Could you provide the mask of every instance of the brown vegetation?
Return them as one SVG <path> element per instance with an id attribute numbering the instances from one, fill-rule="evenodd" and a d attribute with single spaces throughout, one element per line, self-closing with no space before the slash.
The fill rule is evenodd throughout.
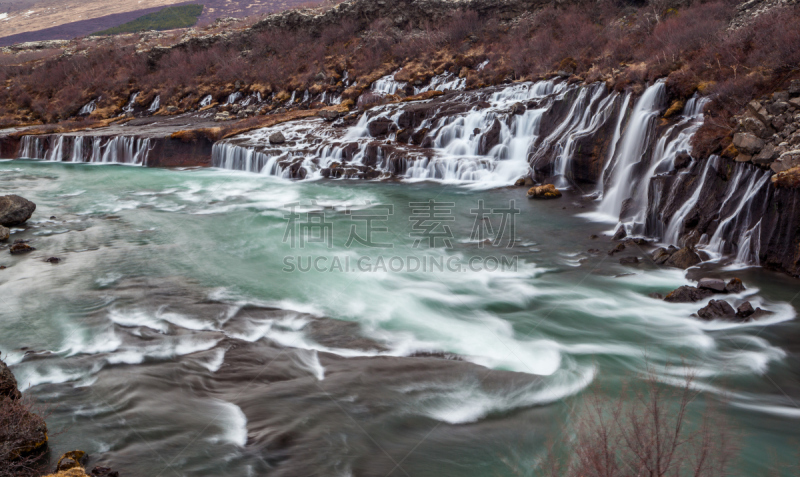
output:
<path id="1" fill-rule="evenodd" d="M 653 372 L 649 371 L 639 389 L 624 388 L 618 398 L 609 398 L 604 391 L 595 387 L 584 399 L 583 404 L 572 419 L 572 428 L 563 444 L 553 446 L 538 468 L 538 475 L 558 477 L 653 477 L 691 475 L 697 477 L 719 477 L 728 475 L 738 450 L 735 434 L 718 415 L 710 402 L 698 399 L 699 393 L 693 389 L 693 379 L 690 375 L 679 387 L 673 387 L 663 382 Z M 690 407 L 704 407 L 705 411 L 691 412 Z"/>
<path id="2" fill-rule="evenodd" d="M 242 92 L 276 93 L 276 99 L 286 101 L 293 91 L 338 94 L 355 101 L 375 79 L 399 69 L 398 80 L 422 82 L 446 71 L 466 79 L 468 88 L 554 75 L 571 75 L 574 80 L 604 81 L 616 89 L 635 87 L 666 77 L 671 102 L 685 100 L 698 91 L 713 96 L 706 124 L 695 139 L 695 147 L 701 156 L 720 151 L 729 143 L 730 117 L 751 99 L 796 78 L 800 55 L 800 6 L 779 8 L 736 30 L 727 30 L 736 8 L 732 0 L 695 1 L 688 6 L 669 8 L 669 1 L 655 0 L 643 5 L 605 0 L 546 7 L 509 22 L 487 15 L 456 10 L 445 19 L 399 29 L 383 18 L 364 28 L 348 20 L 313 32 L 272 29 L 237 34 L 210 46 L 173 48 L 156 55 L 136 52 L 131 42 L 106 43 L 89 48 L 85 54 L 48 59 L 17 66 L 0 66 L 0 79 L 8 86 L 0 91 L 0 109 L 5 123 L 39 121 L 49 123 L 72 118 L 83 104 L 102 95 L 93 118 L 104 119 L 116 114 L 132 92 L 141 91 L 139 102 L 149 102 L 159 93 L 163 107 L 174 107 L 176 112 L 192 109 L 206 93 L 220 102 L 239 86 Z M 352 83 L 346 89 L 342 79 L 346 70 Z M 487 59 L 489 65 L 479 70 L 475 67 Z"/>

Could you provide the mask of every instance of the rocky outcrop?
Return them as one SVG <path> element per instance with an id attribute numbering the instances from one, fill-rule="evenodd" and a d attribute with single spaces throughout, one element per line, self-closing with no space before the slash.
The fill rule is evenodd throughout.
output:
<path id="1" fill-rule="evenodd" d="M 738 294 L 746 289 L 740 279 L 734 278 L 727 282 L 720 279 L 704 278 L 699 281 L 697 286 L 683 286 L 669 293 L 663 300 L 673 303 L 687 303 L 700 301 L 716 294 Z"/>
<path id="2" fill-rule="evenodd" d="M 56 466 L 55 472 L 44 477 L 119 477 L 119 472 L 114 471 L 110 468 L 101 466 L 97 466 L 92 469 L 90 473 L 87 473 L 85 467 L 88 460 L 88 455 L 83 451 L 78 450 L 64 453 L 59 459 Z"/>
<path id="3" fill-rule="evenodd" d="M 529 189 L 527 193 L 527 197 L 533 199 L 556 199 L 561 197 L 562 193 L 552 184 L 548 184 L 540 186 L 535 186 Z"/>
<path id="4" fill-rule="evenodd" d="M 29 461 L 46 449 L 48 440 L 47 429 L 44 419 L 30 411 L 31 405 L 22 398 L 18 390 L 15 378 L 4 362 L 0 359 L 0 469 L 10 472 L 10 475 L 14 475 L 14 470 L 21 466 L 31 465 Z"/>
<path id="5" fill-rule="evenodd" d="M 692 246 L 688 246 L 671 253 L 662 264 L 672 267 L 686 269 L 696 265 L 703 261 L 698 252 Z M 668 251 L 664 249 L 659 249 L 661 252 L 658 257 L 659 261 L 662 258 L 664 253 L 668 253 Z"/>
<path id="6" fill-rule="evenodd" d="M 7 195 L 5 196 L 0 196 L 0 225 L 5 226 L 13 226 L 20 225 L 27 221 L 32 215 L 36 208 L 35 203 L 16 195 Z"/>
<path id="7" fill-rule="evenodd" d="M 4 362 L 0 359 L 0 398 L 8 398 L 14 400 L 20 399 L 21 395 L 18 389 L 16 380 L 13 374 Z"/>
<path id="8" fill-rule="evenodd" d="M 781 172 L 800 165 L 800 80 L 792 83 L 787 91 L 780 91 L 772 94 L 770 98 L 751 101 L 746 107 L 744 113 L 735 119 L 737 124 L 731 147 L 725 153 L 739 162 L 750 162 L 764 168 L 769 168 L 776 172 Z"/>

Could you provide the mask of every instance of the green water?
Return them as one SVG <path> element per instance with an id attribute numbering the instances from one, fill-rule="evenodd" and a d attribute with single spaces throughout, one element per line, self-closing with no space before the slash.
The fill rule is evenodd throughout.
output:
<path id="1" fill-rule="evenodd" d="M 544 376 L 538 381 L 512 379 L 490 389 L 482 383 L 444 388 L 433 386 L 430 376 L 414 378 L 424 397 L 375 403 L 391 412 L 398 426 L 413 428 L 407 442 L 388 429 L 375 440 L 414 450 L 402 465 L 409 475 L 513 475 L 508 461 L 529 470 L 544 451 L 543 441 L 558 430 L 591 382 L 615 389 L 651 364 L 666 379 L 681 381 L 681 361 L 698 376 L 698 387 L 710 401 L 721 403 L 725 420 L 743 433 L 739 475 L 765 475 L 770 454 L 786 461 L 795 460 L 798 387 L 795 336 L 797 281 L 762 270 L 709 270 L 714 276 L 742 278 L 749 289 L 741 297 L 776 314 L 751 324 L 705 323 L 691 316 L 702 304 L 669 304 L 648 297 L 651 292 L 665 293 L 687 283 L 684 271 L 659 268 L 649 263 L 643 251 L 629 248 L 623 256 L 639 256 L 643 263 L 631 268 L 605 252 L 613 247 L 605 227 L 574 216 L 593 207 L 591 202 L 571 195 L 549 202 L 526 201 L 523 189 L 509 188 L 478 191 L 437 183 L 291 182 L 259 175 L 216 170 L 161 170 L 132 167 L 0 161 L 2 192 L 22 195 L 38 205 L 27 229 L 15 229 L 12 238 L 28 239 L 37 251 L 25 256 L 0 255 L 0 297 L 0 349 L 24 388 L 43 401 L 62 404 L 49 419 L 50 428 L 68 427 L 69 431 L 51 439 L 55 453 L 78 447 L 107 462 L 123 464 L 123 475 L 259 475 L 280 471 L 280 463 L 265 462 L 256 445 L 237 443 L 237 419 L 207 424 L 206 401 L 192 394 L 185 363 L 212 355 L 225 337 L 251 342 L 265 340 L 284 346 L 347 357 L 402 356 L 423 352 L 445 352 L 492 370 Z M 221 319 L 162 307 L 156 314 L 146 308 L 151 291 L 121 301 L 117 289 L 129 279 L 161 280 L 230 303 L 249 303 L 357 323 L 362 335 L 382 344 L 380 351 L 341 348 L 316 342 L 298 326 L 252 323 L 232 329 Z M 519 208 L 511 248 L 506 234 L 497 246 L 472 237 L 480 199 L 488 209 Z M 286 227 L 293 207 L 304 222 L 309 211 L 330 227 L 330 241 L 291 246 Z M 445 207 L 450 241 L 422 239 L 414 203 L 432 201 Z M 366 224 L 352 217 L 383 214 L 389 204 L 394 210 L 374 223 L 373 243 L 393 246 L 382 248 L 348 242 L 352 225 L 363 238 Z M 454 266 L 411 271 L 398 266 L 423 261 Z M 441 423 L 422 444 L 411 443 L 428 423 Z M 328 361 L 311 359 L 303 368 L 312 379 Z M 311 259 L 325 267 L 305 272 L 290 266 Z M 183 449 L 156 460 L 152 452 L 173 447 Z M 501 221 L 495 213 L 488 220 L 496 233 Z M 56 266 L 43 260 L 52 255 L 64 259 Z M 491 270 L 463 268 L 471 262 Z M 178 385 L 166 388 L 159 375 Z M 280 406 L 280 399 L 270 396 L 270 406 Z M 512 266 L 491 268 L 505 259 Z M 325 453 L 326 440 L 314 441 Z M 330 269 L 337 259 L 343 269 Z"/>

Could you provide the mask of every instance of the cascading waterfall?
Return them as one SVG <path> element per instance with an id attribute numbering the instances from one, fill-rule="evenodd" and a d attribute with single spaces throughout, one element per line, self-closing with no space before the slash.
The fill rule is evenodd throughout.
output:
<path id="1" fill-rule="evenodd" d="M 645 158 L 655 130 L 655 122 L 665 102 L 665 86 L 663 81 L 658 81 L 647 89 L 637 102 L 630 116 L 627 127 L 621 137 L 621 142 L 616 151 L 611 164 L 607 170 L 608 178 L 603 181 L 608 184 L 599 207 L 599 212 L 615 219 L 619 216 L 623 206 L 623 201 L 631 197 L 635 183 L 634 170 Z"/>
<path id="2" fill-rule="evenodd" d="M 226 104 L 231 105 L 236 103 L 242 97 L 242 93 L 237 91 L 238 92 L 231 93 L 228 97 L 226 103 Z"/>
<path id="3" fill-rule="evenodd" d="M 97 102 L 102 98 L 96 98 L 98 99 L 94 99 L 82 107 L 78 114 L 78 115 L 83 116 L 88 115 L 95 111 L 97 106 Z"/>
<path id="4" fill-rule="evenodd" d="M 156 112 L 160 108 L 160 104 L 161 100 L 160 99 L 160 95 L 157 95 L 153 101 L 148 109 L 148 112 L 152 113 Z"/>
<path id="5" fill-rule="evenodd" d="M 200 101 L 199 106 L 200 108 L 208 106 L 212 103 L 213 99 L 213 95 L 207 95 Z"/>
<path id="6" fill-rule="evenodd" d="M 603 83 L 580 86 L 557 80 L 513 84 L 490 89 L 457 93 L 448 104 L 432 102 L 425 116 L 410 127 L 405 103 L 392 103 L 376 107 L 362 114 L 357 124 L 344 128 L 333 127 L 316 117 L 250 132 L 214 144 L 211 163 L 216 167 L 294 178 L 319 178 L 328 168 L 349 167 L 372 178 L 394 176 L 409 180 L 440 180 L 484 188 L 507 185 L 530 173 L 565 188 L 581 180 L 599 181 L 599 210 L 586 216 L 619 223 L 629 235 L 651 237 L 668 244 L 683 245 L 688 222 L 712 187 L 721 188 L 717 178 L 723 160 L 717 156 L 702 162 L 687 160 L 691 138 L 702 123 L 705 99 L 697 97 L 688 100 L 679 118 L 660 131 L 655 123 L 667 102 L 664 81 L 651 85 L 634 103 L 632 94 L 610 92 Z M 713 256 L 734 255 L 743 263 L 757 263 L 762 233 L 761 217 L 771 173 L 748 165 L 735 163 L 722 196 L 718 216 L 701 238 L 694 234 L 690 240 Z M 151 141 L 137 137 L 60 136 L 23 136 L 19 157 L 52 161 L 146 164 Z M 577 171 L 585 174 L 581 147 L 599 140 L 596 134 L 611 135 L 593 177 L 575 177 Z M 446 72 L 415 91 L 464 89 L 464 80 Z M 408 86 L 389 75 L 373 83 L 371 91 L 389 95 Z M 246 105 L 263 100 L 257 92 L 244 98 L 238 91 L 228 97 L 228 102 Z M 270 144 L 268 137 L 279 130 L 287 138 L 284 144 Z M 422 148 L 412 146 L 409 138 L 420 132 L 427 141 Z M 369 133 L 375 121 L 390 125 L 374 137 Z M 161 105 L 157 95 L 148 110 L 154 113 Z M 125 110 L 131 109 L 139 93 L 133 93 Z M 339 99 L 321 95 L 321 102 L 335 103 Z M 676 170 L 676 157 L 685 153 L 680 170 Z M 201 107 L 214 101 L 210 94 L 200 102 Z M 287 103 L 293 104 L 298 94 L 295 90 Z M 474 105 L 470 108 L 449 108 L 460 104 Z M 302 101 L 312 100 L 306 89 Z M 682 197 L 673 192 L 681 187 Z"/>
<path id="7" fill-rule="evenodd" d="M 78 162 L 141 165 L 147 165 L 147 156 L 152 148 L 150 139 L 125 136 L 104 137 L 92 136 L 78 136 L 61 135 L 57 136 L 22 136 L 18 159 L 34 159 L 58 162 Z"/>
<path id="8" fill-rule="evenodd" d="M 135 102 L 138 97 L 140 93 L 138 92 L 134 92 L 130 97 L 128 102 L 122 109 L 123 113 L 132 113 L 134 112 L 134 108 Z"/>

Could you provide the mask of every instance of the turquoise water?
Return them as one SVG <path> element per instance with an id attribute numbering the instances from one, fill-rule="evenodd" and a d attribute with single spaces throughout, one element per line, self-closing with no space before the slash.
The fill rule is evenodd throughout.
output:
<path id="1" fill-rule="evenodd" d="M 575 216 L 596 206 L 592 201 L 568 194 L 559 201 L 528 201 L 519 187 L 477 191 L 436 183 L 330 181 L 290 182 L 262 175 L 216 170 L 162 170 L 131 167 L 0 161 L 3 193 L 16 193 L 36 202 L 37 210 L 26 229 L 14 229 L 12 237 L 27 239 L 38 250 L 26 256 L 0 255 L 1 318 L 0 349 L 26 391 L 55 406 L 48 425 L 69 430 L 51 440 L 56 453 L 78 447 L 129 475 L 292 475 L 293 455 L 316 455 L 319 461 L 307 464 L 320 475 L 514 475 L 511 467 L 531 468 L 592 382 L 616 389 L 651 364 L 666 380 L 681 381 L 682 363 L 698 376 L 697 388 L 722 407 L 726 421 L 743 431 L 742 476 L 765 473 L 765 452 L 794 460 L 798 392 L 796 350 L 797 281 L 758 269 L 707 272 L 710 276 L 741 277 L 749 289 L 731 302 L 747 300 L 776 314 L 750 324 L 705 323 L 690 316 L 703 304 L 669 304 L 648 297 L 688 283 L 684 271 L 658 268 L 637 248 L 609 257 L 612 246 L 604 227 Z M 517 208 L 514 240 L 509 248 L 509 229 L 497 246 L 473 235 L 480 200 L 489 209 Z M 292 352 L 272 355 L 282 376 L 255 388 L 237 366 L 261 345 Z M 311 318 L 350 322 L 370 346 L 352 346 L 318 338 L 305 327 Z M 293 209 L 304 222 L 310 212 L 330 227 L 330 245 L 325 240 L 292 247 L 286 229 Z M 427 353 L 462 357 L 440 368 L 428 361 L 369 383 L 372 363 L 405 363 L 399 357 Z M 449 231 L 430 245 L 414 209 L 430 199 L 443 207 Z M 353 217 L 385 214 L 387 205 L 394 208 L 374 223 L 373 241 L 393 248 L 348 244 L 352 225 L 363 238 L 367 226 Z M 237 311 L 250 307 L 280 309 L 280 318 L 238 318 Z M 330 400 L 305 402 L 301 386 L 318 386 Z M 292 436 L 285 449 L 276 449 L 273 430 Z M 632 267 L 619 264 L 619 256 L 638 256 L 643 263 Z M 422 261 L 453 265 L 407 270 Z M 494 214 L 487 220 L 497 233 L 501 216 Z M 304 273 L 306 260 L 325 265 Z M 253 347 L 237 355 L 231 342 Z M 57 266 L 43 261 L 52 255 L 64 259 Z M 370 271 L 358 270 L 359 259 Z M 330 269 L 336 259 L 343 269 Z"/>

